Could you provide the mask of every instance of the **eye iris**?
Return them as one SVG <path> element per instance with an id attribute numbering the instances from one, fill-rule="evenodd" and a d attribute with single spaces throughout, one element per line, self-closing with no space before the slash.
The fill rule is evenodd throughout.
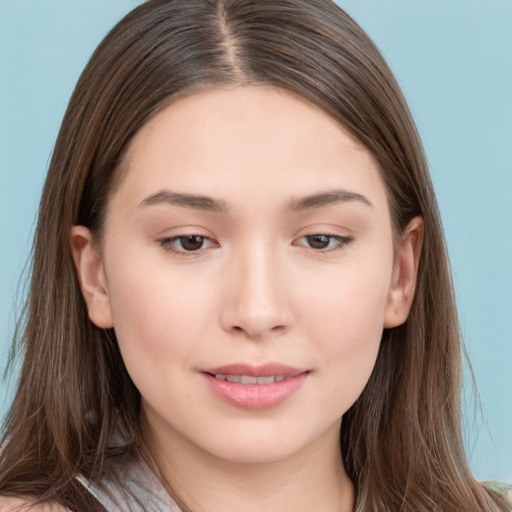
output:
<path id="1" fill-rule="evenodd" d="M 192 251 L 197 250 L 201 248 L 204 242 L 204 238 L 200 236 L 194 235 L 190 235 L 192 236 L 180 237 L 180 243 L 184 250 Z"/>
<path id="2" fill-rule="evenodd" d="M 311 247 L 317 249 L 322 249 L 326 248 L 329 244 L 330 240 L 331 237 L 327 235 L 317 234 L 315 235 L 310 235 L 306 237 Z"/>

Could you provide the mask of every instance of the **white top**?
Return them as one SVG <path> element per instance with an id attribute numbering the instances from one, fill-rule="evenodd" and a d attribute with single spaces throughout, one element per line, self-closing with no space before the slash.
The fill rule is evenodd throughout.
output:
<path id="1" fill-rule="evenodd" d="M 169 495 L 153 473 L 144 462 L 127 464 L 129 465 L 119 468 L 119 476 L 131 494 L 111 481 L 103 481 L 107 493 L 81 475 L 76 478 L 109 512 L 141 512 L 145 510 L 149 512 L 182 512 L 175 502 Z"/>

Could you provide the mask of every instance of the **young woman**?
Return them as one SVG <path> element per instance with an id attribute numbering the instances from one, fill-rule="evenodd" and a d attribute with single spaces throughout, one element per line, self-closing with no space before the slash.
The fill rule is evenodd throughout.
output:
<path id="1" fill-rule="evenodd" d="M 0 453 L 0 505 L 7 511 L 26 504 L 36 510 L 265 511 L 503 511 L 509 508 L 504 499 L 472 478 L 465 459 L 460 430 L 460 342 L 450 274 L 439 216 L 421 144 L 402 95 L 382 57 L 363 31 L 336 5 L 325 0 L 150 0 L 125 17 L 102 42 L 81 76 L 66 112 L 45 183 L 36 236 L 32 280 L 22 341 L 24 361 L 18 390 L 6 423 Z"/>

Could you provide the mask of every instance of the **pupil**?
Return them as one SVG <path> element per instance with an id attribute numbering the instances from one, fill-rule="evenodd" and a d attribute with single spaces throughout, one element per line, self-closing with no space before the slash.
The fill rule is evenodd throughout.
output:
<path id="1" fill-rule="evenodd" d="M 318 249 L 322 249 L 327 247 L 329 243 L 330 237 L 326 235 L 323 235 L 319 234 L 317 235 L 312 235 L 307 237 L 308 241 L 308 242 L 312 248 Z"/>
<path id="2" fill-rule="evenodd" d="M 192 235 L 193 236 L 182 237 L 180 240 L 182 247 L 186 250 L 192 251 L 197 250 L 201 248 L 203 244 L 203 237 Z"/>

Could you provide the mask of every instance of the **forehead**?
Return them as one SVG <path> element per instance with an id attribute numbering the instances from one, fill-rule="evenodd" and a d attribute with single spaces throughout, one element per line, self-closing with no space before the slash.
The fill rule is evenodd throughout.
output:
<path id="1" fill-rule="evenodd" d="M 374 188 L 379 200 L 385 200 L 385 193 L 378 167 L 371 154 L 331 117 L 310 103 L 281 89 L 265 86 L 251 86 L 208 90 L 195 93 L 172 102 L 142 127 L 131 142 L 125 157 L 123 175 L 119 189 L 124 196 L 130 195 L 133 202 L 162 188 L 178 189 L 185 192 L 197 192 L 242 202 L 246 194 L 257 194 L 262 198 L 307 194 L 311 190 L 343 187 L 349 189 Z"/>

